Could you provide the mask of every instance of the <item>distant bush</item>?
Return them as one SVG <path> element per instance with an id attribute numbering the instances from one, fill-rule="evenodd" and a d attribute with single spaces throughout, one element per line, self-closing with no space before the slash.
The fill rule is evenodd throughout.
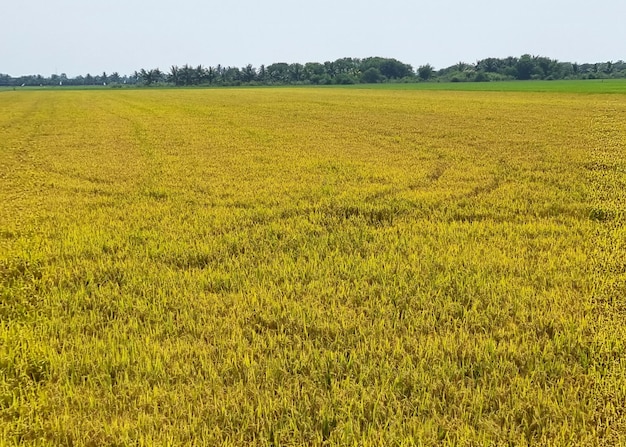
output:
<path id="1" fill-rule="evenodd" d="M 378 83 L 383 81 L 384 77 L 381 72 L 377 68 L 371 67 L 364 72 L 361 77 L 361 81 L 364 83 Z"/>
<path id="2" fill-rule="evenodd" d="M 355 84 L 356 80 L 351 76 L 343 73 L 338 75 L 335 78 L 335 84 L 342 85 L 346 85 Z"/>
<path id="3" fill-rule="evenodd" d="M 474 82 L 488 82 L 490 81 L 490 77 L 483 71 L 479 71 L 474 78 Z"/>

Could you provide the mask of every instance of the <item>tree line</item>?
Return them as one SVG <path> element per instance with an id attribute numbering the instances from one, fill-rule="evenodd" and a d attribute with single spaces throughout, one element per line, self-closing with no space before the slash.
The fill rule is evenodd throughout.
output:
<path id="1" fill-rule="evenodd" d="M 143 68 L 127 76 L 117 73 L 79 76 L 71 78 L 64 74 L 45 77 L 41 75 L 14 77 L 0 73 L 0 86 L 54 86 L 58 85 L 75 86 L 104 85 L 119 87 L 126 85 L 151 86 L 226 86 L 259 85 L 340 85 L 363 83 L 406 82 L 483 82 L 513 80 L 546 80 L 626 78 L 626 62 L 579 63 L 562 62 L 547 57 L 525 54 L 520 57 L 488 58 L 472 63 L 460 62 L 449 67 L 437 70 L 428 63 L 415 69 L 410 65 L 392 58 L 373 57 L 365 58 L 341 58 L 334 61 L 304 63 L 274 63 L 269 65 L 237 67 L 217 65 L 207 66 L 173 65 L 167 70 Z"/>

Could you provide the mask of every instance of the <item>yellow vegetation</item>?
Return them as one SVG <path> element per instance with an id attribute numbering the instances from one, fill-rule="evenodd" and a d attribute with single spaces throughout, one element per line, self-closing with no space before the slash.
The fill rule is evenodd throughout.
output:
<path id="1" fill-rule="evenodd" d="M 3 92 L 0 96 L 0 445 L 362 445 L 589 445 L 626 443 L 626 286 L 626 231 L 623 226 L 626 197 L 626 102 L 623 95 L 316 89 L 301 89 Z"/>

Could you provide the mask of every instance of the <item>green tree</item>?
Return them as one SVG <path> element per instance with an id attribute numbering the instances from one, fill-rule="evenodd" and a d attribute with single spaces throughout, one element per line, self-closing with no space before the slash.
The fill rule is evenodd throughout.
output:
<path id="1" fill-rule="evenodd" d="M 241 82 L 241 70 L 237 67 L 227 67 L 223 73 L 223 79 L 225 84 L 230 85 L 239 85 Z"/>
<path id="2" fill-rule="evenodd" d="M 499 59 L 493 58 L 488 58 L 483 60 L 482 60 L 477 63 L 477 68 L 480 70 L 491 73 L 495 73 L 499 71 L 501 63 Z"/>
<path id="3" fill-rule="evenodd" d="M 289 65 L 286 63 L 275 63 L 266 67 L 267 75 L 271 83 L 289 83 Z"/>
<path id="4" fill-rule="evenodd" d="M 210 66 L 209 66 L 206 71 L 206 79 L 209 84 L 213 84 L 217 76 L 217 74 L 216 69 Z"/>
<path id="5" fill-rule="evenodd" d="M 339 58 L 334 63 L 335 74 L 346 74 L 350 76 L 355 77 L 359 75 L 361 71 L 361 62 L 359 59 L 351 58 Z"/>
<path id="6" fill-rule="evenodd" d="M 516 65 L 517 79 L 522 80 L 526 80 L 531 79 L 532 74 L 535 70 L 535 62 L 531 56 L 527 54 L 525 54 L 517 61 Z"/>
<path id="7" fill-rule="evenodd" d="M 170 71 L 167 77 L 168 82 L 172 83 L 176 86 L 180 85 L 181 82 L 180 77 L 180 71 L 178 67 L 174 65 L 170 67 Z"/>
<path id="8" fill-rule="evenodd" d="M 473 80 L 475 82 L 489 82 L 489 77 L 486 73 L 485 71 L 480 70 L 478 71 L 477 71 L 475 76 Z"/>
<path id="9" fill-rule="evenodd" d="M 257 79 L 261 82 L 265 83 L 267 79 L 266 78 L 267 76 L 266 69 L 265 65 L 262 64 L 259 68 L 257 75 Z"/>
<path id="10" fill-rule="evenodd" d="M 545 57 L 537 56 L 533 58 L 535 65 L 535 72 L 543 78 L 549 78 L 554 79 L 559 77 L 558 68 L 558 61 Z"/>
<path id="11" fill-rule="evenodd" d="M 330 61 L 326 61 L 325 63 L 324 61 L 324 66 L 325 74 L 331 79 L 335 77 L 337 73 L 337 71 L 335 67 L 335 63 Z"/>
<path id="12" fill-rule="evenodd" d="M 305 73 L 304 71 L 304 67 L 302 64 L 298 63 L 294 63 L 289 65 L 288 71 L 289 81 L 292 83 L 298 83 L 302 81 Z"/>
<path id="13" fill-rule="evenodd" d="M 411 66 L 403 63 L 395 59 L 386 59 L 380 64 L 379 69 L 382 74 L 389 79 L 396 79 L 413 76 L 413 70 Z"/>
<path id="14" fill-rule="evenodd" d="M 457 72 L 464 72 L 470 69 L 470 65 L 464 62 L 460 61 L 454 66 Z"/>
<path id="15" fill-rule="evenodd" d="M 385 79 L 381 72 L 377 68 L 371 67 L 364 72 L 363 73 L 361 77 L 361 81 L 365 83 L 378 83 Z"/>
<path id="16" fill-rule="evenodd" d="M 180 68 L 179 73 L 179 77 L 181 85 L 189 86 L 195 84 L 196 74 L 195 69 L 186 64 Z"/>
<path id="17" fill-rule="evenodd" d="M 0 74 L 0 85 L 3 86 L 8 86 L 12 85 L 12 79 L 10 75 L 6 74 Z"/>
<path id="18" fill-rule="evenodd" d="M 251 64 L 246 65 L 248 66 L 242 68 L 241 73 L 241 80 L 246 83 L 249 83 L 255 80 L 257 75 L 256 70 Z"/>
<path id="19" fill-rule="evenodd" d="M 320 63 L 315 63 L 309 62 L 304 65 L 304 78 L 313 84 L 321 84 L 324 78 L 325 72 L 324 66 Z"/>
<path id="20" fill-rule="evenodd" d="M 137 74 L 138 80 L 145 85 L 149 86 L 156 83 L 163 82 L 164 78 L 164 74 L 160 70 L 159 68 L 152 69 L 150 70 L 146 70 L 142 68 Z M 90 76 L 89 73 L 85 79 L 85 82 L 89 82 L 88 76 Z"/>
<path id="21" fill-rule="evenodd" d="M 430 79 L 433 76 L 434 72 L 434 68 L 429 64 L 425 64 L 427 65 L 423 65 L 418 68 L 418 75 L 421 80 L 426 81 Z"/>
<path id="22" fill-rule="evenodd" d="M 195 85 L 199 85 L 204 84 L 208 77 L 207 70 L 202 65 L 198 65 L 195 69 Z"/>
<path id="23" fill-rule="evenodd" d="M 336 75 L 334 79 L 334 83 L 341 85 L 347 85 L 354 84 L 356 83 L 356 79 L 352 76 L 346 73 L 341 73 L 337 75 Z"/>

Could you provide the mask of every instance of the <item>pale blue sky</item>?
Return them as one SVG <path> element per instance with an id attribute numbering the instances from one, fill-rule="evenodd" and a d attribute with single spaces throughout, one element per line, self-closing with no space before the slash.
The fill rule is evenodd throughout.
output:
<path id="1" fill-rule="evenodd" d="M 31 0 L 8 2 L 0 8 L 0 72 L 13 75 L 65 73 L 69 75 L 111 73 L 129 74 L 141 68 L 160 68 L 167 71 L 171 65 L 228 65 L 240 67 L 250 64 L 256 66 L 278 62 L 322 62 L 343 57 L 391 56 L 416 67 L 429 63 L 441 69 L 460 61 L 472 63 L 481 58 L 516 56 L 526 53 L 575 62 L 600 62 L 626 58 L 626 0 L 609 0 L 594 2 L 579 0 L 529 0 L 522 2 L 482 0 L 430 0 L 426 1 L 392 0 L 373 2 L 350 0 L 323 0 L 300 2 L 280 0 L 221 2 L 192 0 L 178 2 L 122 0 L 95 1 L 87 0 Z"/>

